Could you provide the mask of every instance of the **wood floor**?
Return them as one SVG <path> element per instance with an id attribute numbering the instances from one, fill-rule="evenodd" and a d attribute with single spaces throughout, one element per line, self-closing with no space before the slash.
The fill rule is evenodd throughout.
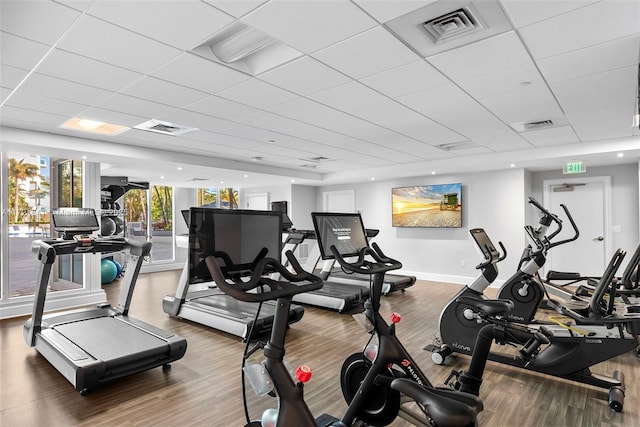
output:
<path id="1" fill-rule="evenodd" d="M 243 344 L 238 338 L 194 323 L 168 317 L 161 309 L 162 296 L 173 293 L 179 277 L 178 271 L 141 275 L 133 298 L 131 315 L 186 337 L 188 341 L 187 354 L 168 370 L 156 369 L 115 381 L 83 397 L 42 357 L 25 343 L 22 336 L 23 318 L 0 321 L 0 426 L 201 426 L 244 426 L 240 374 L 240 362 Z M 609 375 L 615 370 L 623 371 L 627 382 L 624 413 L 614 413 L 608 407 L 604 390 L 492 363 L 488 365 L 481 392 L 485 407 L 479 418 L 481 426 L 640 426 L 640 359 L 632 352 L 594 367 L 593 372 Z M 291 326 L 288 337 L 287 357 L 292 365 L 304 363 L 313 367 L 313 377 L 304 390 L 306 399 L 315 415 L 325 412 L 340 416 L 346 407 L 339 387 L 339 372 L 343 360 L 352 353 L 360 350 L 367 336 L 350 316 L 308 307 L 302 320 Z M 396 310 L 403 316 L 398 328 L 398 336 L 434 384 L 441 384 L 452 368 L 465 369 L 470 359 L 460 355 L 443 366 L 433 365 L 429 353 L 421 349 L 437 334 L 437 322 L 441 309 L 459 286 L 420 281 L 404 294 L 396 293 L 383 299 L 382 312 L 387 315 Z M 251 416 L 256 418 L 266 408 L 276 406 L 271 397 L 257 398 L 249 387 Z M 107 287 L 110 302 L 117 300 L 117 283 Z M 392 426 L 410 425 L 397 419 Z"/>

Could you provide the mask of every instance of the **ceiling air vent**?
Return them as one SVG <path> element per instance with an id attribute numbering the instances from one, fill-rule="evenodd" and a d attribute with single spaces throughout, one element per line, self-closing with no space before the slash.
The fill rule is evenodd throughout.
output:
<path id="1" fill-rule="evenodd" d="M 210 179 L 204 178 L 199 178 L 195 177 L 188 180 L 186 181 L 189 182 L 196 182 L 207 181 Z"/>
<path id="2" fill-rule="evenodd" d="M 435 147 L 442 149 L 446 151 L 453 151 L 473 148 L 477 148 L 478 146 L 477 144 L 469 141 L 463 141 L 459 142 L 456 142 L 440 144 Z"/>
<path id="3" fill-rule="evenodd" d="M 198 130 L 197 128 L 174 124 L 169 122 L 162 121 L 154 119 L 149 120 L 133 127 L 136 129 L 154 132 L 169 135 L 176 136 L 181 135 Z"/>
<path id="4" fill-rule="evenodd" d="M 422 24 L 431 40 L 435 44 L 445 41 L 454 37 L 458 37 L 483 28 L 478 18 L 475 17 L 471 8 L 462 8 L 429 20 Z"/>
<path id="5" fill-rule="evenodd" d="M 518 132 L 522 132 L 539 130 L 554 127 L 558 124 L 551 119 L 546 119 L 548 120 L 544 120 L 529 122 L 518 122 L 509 124 L 511 127 Z"/>

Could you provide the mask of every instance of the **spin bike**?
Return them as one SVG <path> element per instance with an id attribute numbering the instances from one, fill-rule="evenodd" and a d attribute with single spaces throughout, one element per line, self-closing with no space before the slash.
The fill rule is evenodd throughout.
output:
<path id="1" fill-rule="evenodd" d="M 454 297 L 444 309 L 440 321 L 440 331 L 443 342 L 459 353 L 473 355 L 470 370 L 460 377 L 461 391 L 478 394 L 485 363 L 490 360 L 516 367 L 607 389 L 609 393 L 609 406 L 616 411 L 622 411 L 624 394 L 624 376 L 616 370 L 611 377 L 591 373 L 590 368 L 599 363 L 638 348 L 640 331 L 640 314 L 636 308 L 628 305 L 624 313 L 616 313 L 615 301 L 616 283 L 612 280 L 625 255 L 624 251 L 618 250 L 614 255 L 590 299 L 587 312 L 579 313 L 552 299 L 548 303 L 568 322 L 556 319 L 554 324 L 522 324 L 508 320 L 507 315 L 514 304 L 507 300 L 488 300 L 469 288 L 465 288 Z M 520 348 L 516 355 L 491 350 L 492 341 L 502 345 L 513 345 Z"/>
<path id="2" fill-rule="evenodd" d="M 276 310 L 270 339 L 264 348 L 265 368 L 273 384 L 278 400 L 278 410 L 266 410 L 261 421 L 250 422 L 247 426 L 307 427 L 314 426 L 328 426 L 343 427 L 355 425 L 359 421 L 368 422 L 360 417 L 370 415 L 370 425 L 384 425 L 392 421 L 398 409 L 401 393 L 411 397 L 424 412 L 420 425 L 431 426 L 472 426 L 477 424 L 476 416 L 482 409 L 482 402 L 478 397 L 447 388 L 440 389 L 434 388 L 424 375 L 418 371 L 413 362 L 395 336 L 395 325 L 387 325 L 378 312 L 384 272 L 401 267 L 400 263 L 384 256 L 375 245 L 375 251 L 370 248 L 363 248 L 357 262 L 350 264 L 345 262 L 334 248 L 337 260 L 354 270 L 363 271 L 374 275 L 374 297 L 367 305 L 368 315 L 374 326 L 373 334 L 379 335 L 380 345 L 378 353 L 373 362 L 365 361 L 363 354 L 358 354 L 363 360 L 348 384 L 356 393 L 342 421 L 325 414 L 315 420 L 303 398 L 304 383 L 310 379 L 311 370 L 303 365 L 296 370 L 296 381 L 292 378 L 284 362 L 288 312 L 293 296 L 305 292 L 320 289 L 323 283 L 319 277 L 304 271 L 290 250 L 285 253 L 293 273 L 273 258 L 262 258 L 256 263 L 248 282 L 228 282 L 218 261 L 222 258 L 219 254 L 207 256 L 205 261 L 216 283 L 222 291 L 241 301 L 256 302 L 276 300 Z M 376 420 L 373 412 L 369 413 L 372 404 L 381 401 L 390 401 L 392 417 L 387 413 L 385 420 Z M 264 275 L 276 271 L 284 280 L 275 280 Z M 402 370 L 392 370 L 387 366 L 396 362 Z M 264 292 L 254 293 L 250 290 L 262 287 Z M 364 256 L 371 256 L 375 261 L 366 261 Z"/>

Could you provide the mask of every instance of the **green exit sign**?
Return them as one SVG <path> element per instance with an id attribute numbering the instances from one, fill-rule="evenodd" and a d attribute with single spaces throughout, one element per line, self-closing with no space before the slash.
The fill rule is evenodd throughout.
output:
<path id="1" fill-rule="evenodd" d="M 583 163 L 582 161 L 572 161 L 566 163 L 563 170 L 563 174 L 572 174 L 585 173 L 586 171 L 586 167 Z"/>

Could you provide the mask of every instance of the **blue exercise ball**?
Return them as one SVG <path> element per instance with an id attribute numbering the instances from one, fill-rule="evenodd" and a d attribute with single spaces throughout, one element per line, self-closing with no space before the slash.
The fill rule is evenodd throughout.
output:
<path id="1" fill-rule="evenodd" d="M 101 284 L 108 284 L 114 281 L 117 276 L 117 268 L 114 262 L 108 259 L 102 259 L 101 264 Z"/>
<path id="2" fill-rule="evenodd" d="M 122 273 L 122 265 L 117 261 L 114 260 L 112 261 L 115 265 L 117 270 L 117 274 L 116 277 L 120 277 Z"/>

